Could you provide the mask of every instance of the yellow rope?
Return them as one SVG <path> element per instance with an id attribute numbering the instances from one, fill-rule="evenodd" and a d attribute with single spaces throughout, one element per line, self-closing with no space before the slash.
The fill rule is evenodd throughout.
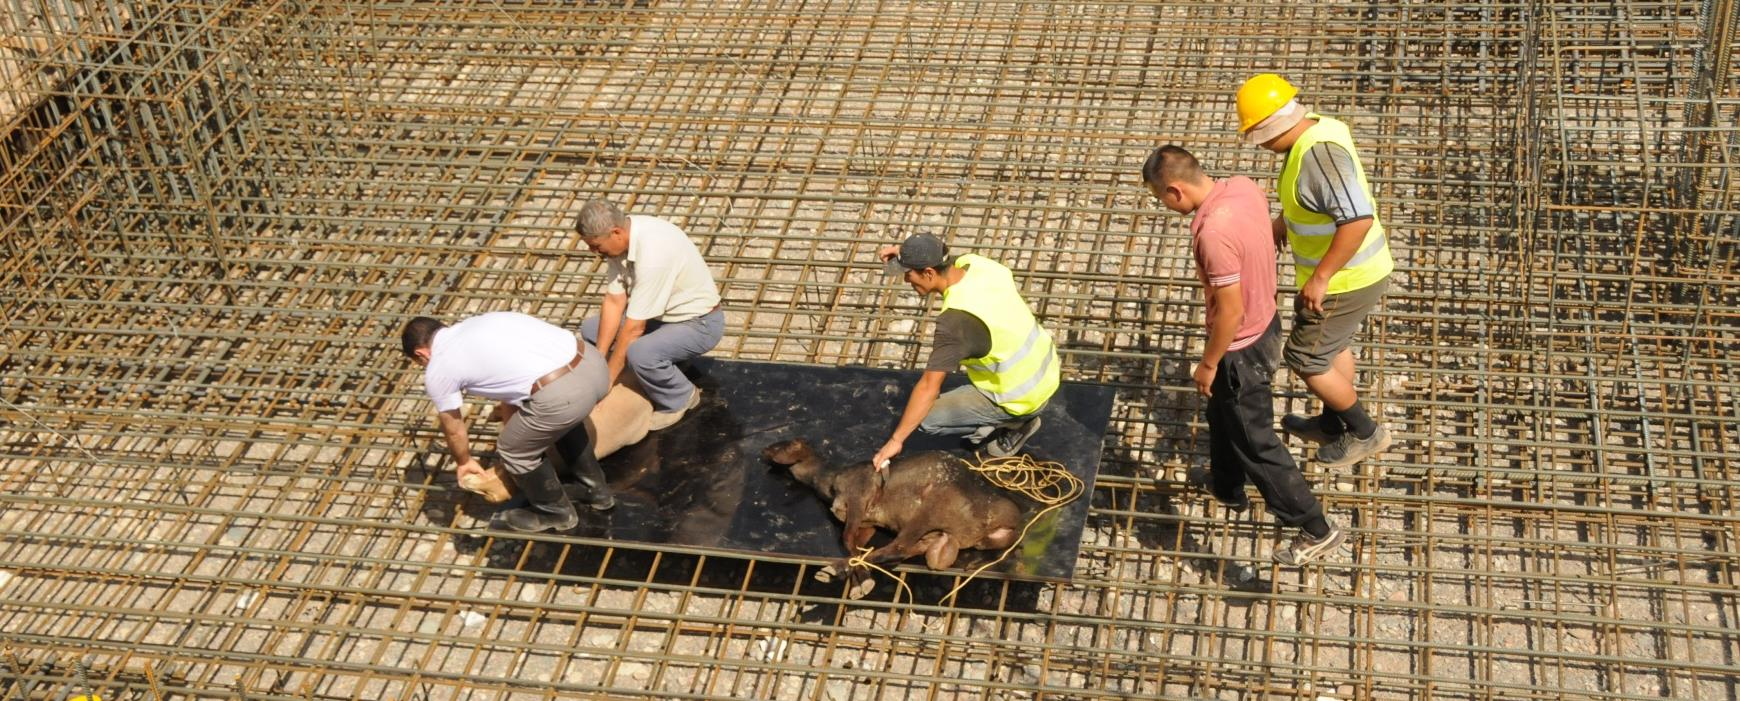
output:
<path id="1" fill-rule="evenodd" d="M 983 459 L 979 457 L 979 464 L 968 466 L 1002 489 L 1020 493 L 1041 504 L 1051 506 L 1065 504 L 1076 498 L 1083 490 L 1083 482 L 1061 464 L 1053 461 L 1039 462 L 1024 454 L 1019 456 Z"/>
<path id="2" fill-rule="evenodd" d="M 849 589 L 851 585 L 850 572 L 857 567 L 865 567 L 886 576 L 898 584 L 906 594 L 909 600 L 915 600 L 915 597 L 906 583 L 892 572 L 868 561 L 865 557 L 868 553 L 872 552 L 873 548 L 866 546 L 847 562 L 847 584 Z M 890 603 L 898 603 L 899 599 L 898 594 Z"/>
<path id="3" fill-rule="evenodd" d="M 1019 456 L 987 459 L 974 455 L 978 462 L 969 466 L 999 488 L 1022 494 L 1045 507 L 1026 523 L 1018 536 L 1002 553 L 998 558 L 975 569 L 938 602 L 939 606 L 953 601 L 959 591 L 986 569 L 1000 563 L 1022 543 L 1032 525 L 1052 511 L 1058 509 L 1076 499 L 1084 490 L 1083 482 L 1060 463 L 1052 461 L 1040 462 L 1024 454 Z M 848 568 L 866 567 L 887 576 L 898 584 L 910 599 L 913 595 L 906 583 L 890 571 L 868 562 L 865 557 L 872 549 L 866 547 L 848 561 Z"/>

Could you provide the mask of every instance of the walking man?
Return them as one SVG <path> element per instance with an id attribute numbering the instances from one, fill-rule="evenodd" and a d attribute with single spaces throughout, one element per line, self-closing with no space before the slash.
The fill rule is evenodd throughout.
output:
<path id="1" fill-rule="evenodd" d="M 660 430 L 675 423 L 700 402 L 700 392 L 675 364 L 703 355 L 721 342 L 725 319 L 720 307 L 721 300 L 710 269 L 684 231 L 670 222 L 654 216 L 627 215 L 608 200 L 593 199 L 582 206 L 576 225 L 577 233 L 591 251 L 607 260 L 608 285 L 600 314 L 582 323 L 582 336 L 608 358 L 609 379 L 614 384 L 626 366 L 638 380 L 655 409 L 649 430 Z"/>
<path id="2" fill-rule="evenodd" d="M 499 401 L 495 415 L 505 421 L 496 445 L 505 470 L 529 504 L 496 513 L 490 526 L 526 532 L 570 529 L 578 524 L 578 516 L 545 452 L 573 431 L 584 437 L 580 425 L 609 388 L 607 367 L 601 353 L 566 330 L 530 316 L 513 312 L 490 312 L 448 326 L 431 317 L 414 317 L 401 331 L 402 353 L 424 368 L 424 386 L 437 411 L 439 424 L 461 478 L 484 471 L 471 454 L 466 424 L 460 412 L 465 393 Z M 614 507 L 614 499 L 589 445 L 564 456 L 589 494 L 588 506 L 601 511 Z"/>
<path id="3" fill-rule="evenodd" d="M 1243 511 L 1251 505 L 1244 489 L 1247 480 L 1255 484 L 1268 509 L 1282 524 L 1301 530 L 1286 548 L 1275 550 L 1273 558 L 1284 565 L 1305 565 L 1335 550 L 1344 540 L 1343 531 L 1330 525 L 1299 468 L 1274 429 L 1272 377 L 1277 367 L 1280 321 L 1276 306 L 1276 250 L 1265 193 L 1251 180 L 1242 176 L 1216 180 L 1209 177 L 1189 151 L 1169 144 L 1154 151 L 1143 165 L 1143 179 L 1154 196 L 1170 211 L 1191 215 L 1192 250 L 1206 299 L 1208 337 L 1201 360 L 1191 374 L 1199 393 L 1206 397 L 1210 444 L 1211 494 L 1233 511 Z"/>
<path id="4" fill-rule="evenodd" d="M 1315 458 L 1326 467 L 1348 466 L 1386 450 L 1391 440 L 1388 430 L 1368 416 L 1354 385 L 1356 365 L 1349 345 L 1366 317 L 1379 304 L 1394 266 L 1383 225 L 1346 123 L 1308 111 L 1295 100 L 1297 89 L 1277 74 L 1260 74 L 1244 82 L 1235 97 L 1244 141 L 1286 156 L 1277 188 L 1283 211 L 1271 224 L 1277 245 L 1284 239 L 1292 249 L 1300 291 L 1294 303 L 1294 324 L 1283 352 L 1286 363 L 1325 405 L 1319 416 L 1289 415 L 1281 423 L 1286 432 L 1320 445 Z"/>
<path id="5" fill-rule="evenodd" d="M 875 454 L 871 462 L 879 469 L 903 450 L 904 442 L 915 429 L 938 435 L 963 435 L 993 457 L 1014 456 L 1040 427 L 1039 413 L 1060 384 L 1060 370 L 1051 335 L 1039 325 L 1019 291 L 1007 266 L 974 254 L 951 255 L 943 241 L 931 234 L 916 234 L 899 245 L 884 246 L 877 254 L 883 261 L 896 260 L 904 270 L 904 279 L 922 296 L 939 295 L 942 301 L 927 367 L 912 392 L 891 438 Z M 964 369 L 972 384 L 940 394 L 944 376 L 958 367 Z"/>

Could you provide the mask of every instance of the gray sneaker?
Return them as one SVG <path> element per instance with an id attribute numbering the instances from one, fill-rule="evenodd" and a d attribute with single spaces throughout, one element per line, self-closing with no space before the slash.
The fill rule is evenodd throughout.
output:
<path id="1" fill-rule="evenodd" d="M 1288 566 L 1304 566 L 1336 550 L 1345 541 L 1345 532 L 1337 527 L 1332 527 L 1331 531 L 1320 539 L 1314 538 L 1302 531 L 1297 535 L 1287 547 L 1274 551 L 1273 558 L 1277 563 Z"/>
<path id="2" fill-rule="evenodd" d="M 1040 416 L 1034 416 L 1017 426 L 1000 428 L 983 442 L 982 448 L 988 456 L 996 458 L 1009 457 L 1016 454 L 1039 428 L 1041 423 Z"/>
<path id="3" fill-rule="evenodd" d="M 1309 416 L 1298 414 L 1287 414 L 1281 421 L 1282 430 L 1286 433 L 1304 440 L 1320 444 L 1326 444 L 1336 439 L 1342 433 L 1332 433 L 1325 430 L 1322 425 L 1322 416 Z"/>
<path id="4" fill-rule="evenodd" d="M 1349 466 L 1381 452 L 1391 445 L 1391 435 L 1385 426 L 1379 425 L 1376 432 L 1370 438 L 1360 439 L 1350 431 L 1342 434 L 1318 449 L 1316 459 L 1321 466 L 1331 468 Z"/>

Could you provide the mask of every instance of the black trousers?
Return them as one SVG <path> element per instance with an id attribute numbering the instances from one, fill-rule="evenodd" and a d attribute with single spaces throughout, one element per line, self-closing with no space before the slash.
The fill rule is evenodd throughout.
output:
<path id="1" fill-rule="evenodd" d="M 1228 352 L 1220 361 L 1206 408 L 1211 443 L 1210 464 L 1213 494 L 1225 501 L 1238 501 L 1247 481 L 1255 484 L 1270 512 L 1283 524 L 1296 527 L 1322 515 L 1321 506 L 1274 427 L 1272 379 L 1278 365 L 1280 346 L 1280 322 L 1278 313 L 1257 342 L 1240 350 Z"/>

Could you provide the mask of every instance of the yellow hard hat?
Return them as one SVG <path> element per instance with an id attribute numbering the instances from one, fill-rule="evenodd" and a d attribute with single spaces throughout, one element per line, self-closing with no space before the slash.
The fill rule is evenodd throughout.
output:
<path id="1" fill-rule="evenodd" d="M 1240 122 L 1239 131 L 1242 133 L 1248 131 L 1292 101 L 1299 91 L 1281 76 L 1271 73 L 1257 74 L 1245 81 L 1238 90 L 1236 96 L 1236 104 Z"/>

